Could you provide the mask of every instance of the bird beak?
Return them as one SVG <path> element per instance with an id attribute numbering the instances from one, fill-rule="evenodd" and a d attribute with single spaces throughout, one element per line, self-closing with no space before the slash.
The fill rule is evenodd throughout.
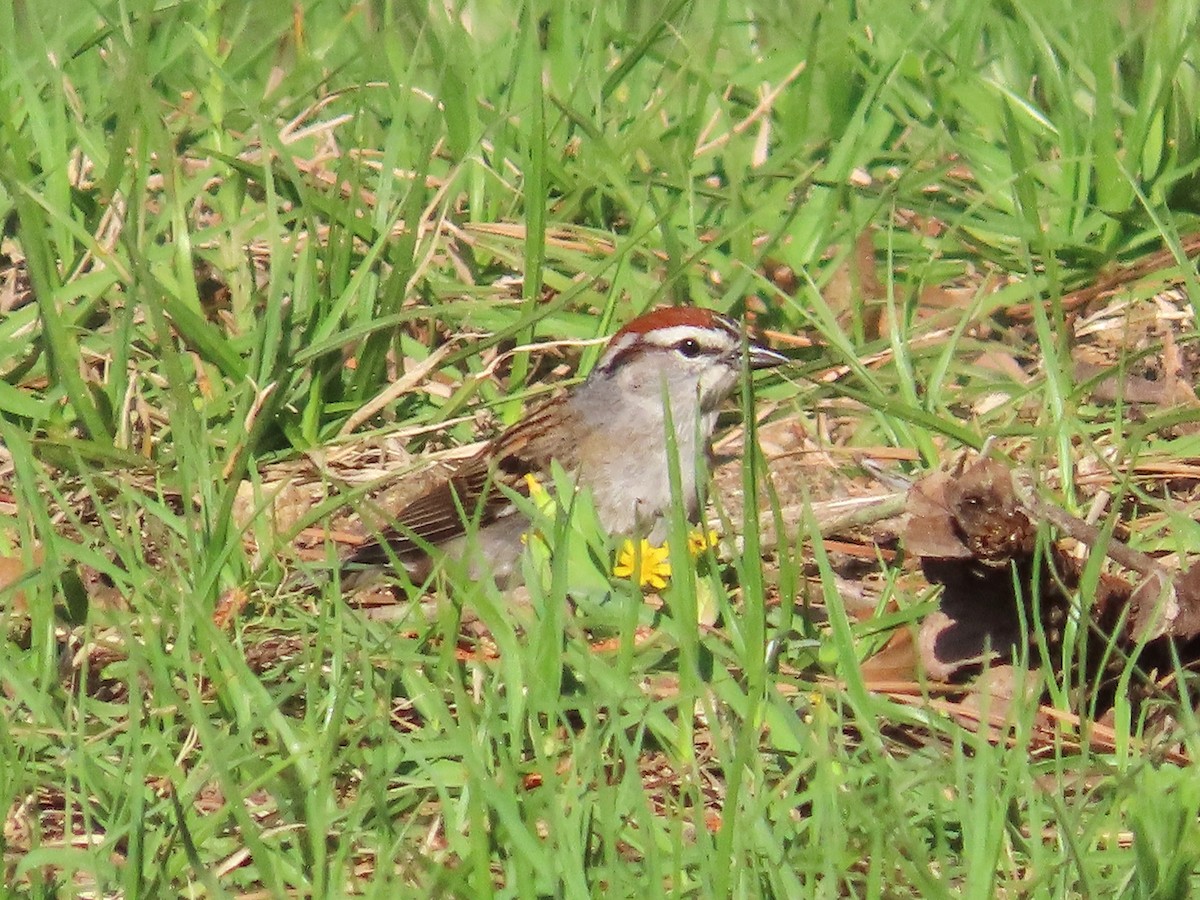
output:
<path id="1" fill-rule="evenodd" d="M 786 356 L 759 344 L 751 342 L 748 346 L 749 366 L 751 370 L 771 368 L 791 361 Z"/>

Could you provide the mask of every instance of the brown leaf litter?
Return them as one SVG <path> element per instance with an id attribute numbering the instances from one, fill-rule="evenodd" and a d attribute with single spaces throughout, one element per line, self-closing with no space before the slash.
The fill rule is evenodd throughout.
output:
<path id="1" fill-rule="evenodd" d="M 1026 658 L 1033 669 L 1046 668 L 1058 675 L 1065 663 L 1064 629 L 1073 608 L 1081 605 L 1090 651 L 1081 658 L 1094 662 L 1092 669 L 1075 673 L 1081 689 L 1097 692 L 1100 711 L 1112 707 L 1117 679 L 1125 664 L 1137 664 L 1148 676 L 1135 684 L 1133 703 L 1161 697 L 1153 672 L 1170 672 L 1176 654 L 1185 668 L 1200 662 L 1200 564 L 1174 575 L 1152 558 L 1043 499 L 1034 490 L 1029 475 L 993 458 L 982 458 L 924 478 L 912 487 L 903 539 L 906 550 L 918 558 L 928 580 L 943 587 L 938 609 L 920 624 L 915 653 L 917 668 L 929 679 L 946 683 L 982 673 L 1005 698 L 1030 688 L 1017 686 L 1014 664 Z M 1093 582 L 1083 579 L 1091 553 L 1100 553 L 1125 572 L 1102 571 Z M 1075 594 L 1087 586 L 1088 591 L 1076 605 Z M 1071 542 L 1085 550 L 1082 556 L 1072 550 Z"/>

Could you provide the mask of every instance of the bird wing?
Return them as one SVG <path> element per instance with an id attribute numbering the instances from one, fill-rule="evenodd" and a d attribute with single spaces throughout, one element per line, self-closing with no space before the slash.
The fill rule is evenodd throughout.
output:
<path id="1" fill-rule="evenodd" d="M 354 567 L 386 564 L 394 558 L 402 562 L 423 556 L 429 546 L 437 546 L 464 533 L 469 523 L 477 521 L 481 527 L 515 511 L 509 497 L 496 485 L 503 484 L 520 494 L 529 495 L 525 475 L 541 476 L 548 472 L 551 460 L 556 459 L 568 470 L 576 467 L 578 446 L 566 437 L 577 430 L 566 421 L 577 416 L 563 396 L 544 403 L 460 465 L 449 477 L 403 507 L 395 517 L 395 524 L 384 531 L 377 539 L 363 544 L 343 561 L 344 565 Z"/>

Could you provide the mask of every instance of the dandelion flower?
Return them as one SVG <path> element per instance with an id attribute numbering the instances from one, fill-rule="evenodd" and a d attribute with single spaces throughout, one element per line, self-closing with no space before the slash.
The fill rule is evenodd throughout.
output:
<path id="1" fill-rule="evenodd" d="M 618 577 L 626 577 L 636 581 L 642 588 L 649 587 L 658 590 L 664 589 L 671 574 L 668 548 L 666 544 L 656 547 L 644 538 L 636 549 L 633 541 L 626 539 L 618 552 L 613 572 Z"/>
<path id="2" fill-rule="evenodd" d="M 719 540 L 719 535 L 717 531 L 712 529 L 693 529 L 688 536 L 688 546 L 689 554 L 693 557 L 697 557 L 710 548 L 716 546 Z"/>

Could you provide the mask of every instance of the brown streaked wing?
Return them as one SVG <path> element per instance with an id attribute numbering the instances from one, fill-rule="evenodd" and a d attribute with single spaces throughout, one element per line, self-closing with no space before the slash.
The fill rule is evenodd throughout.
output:
<path id="1" fill-rule="evenodd" d="M 529 494 L 524 475 L 544 476 L 553 458 L 569 470 L 575 468 L 579 448 L 566 435 L 576 430 L 566 424 L 573 415 L 563 396 L 546 402 L 488 444 L 454 471 L 446 482 L 440 483 L 402 508 L 395 518 L 397 526 L 386 530 L 380 539 L 360 546 L 345 560 L 345 564 L 382 565 L 389 561 L 389 552 L 399 560 L 421 555 L 424 545 L 439 545 L 464 533 L 468 523 L 478 515 L 480 527 L 492 523 L 511 502 L 493 483 L 499 480 L 524 496 Z"/>

